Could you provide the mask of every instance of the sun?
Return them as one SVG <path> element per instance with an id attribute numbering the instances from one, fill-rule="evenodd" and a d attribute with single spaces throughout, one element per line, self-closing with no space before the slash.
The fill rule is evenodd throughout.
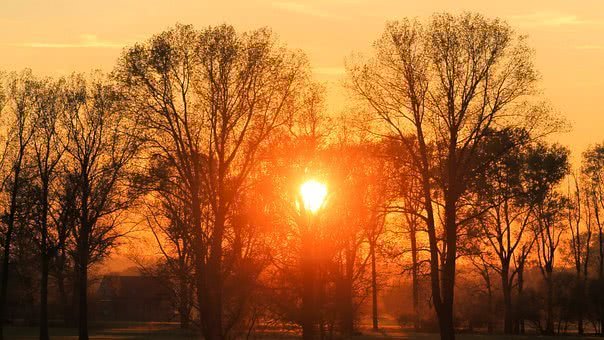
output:
<path id="1" fill-rule="evenodd" d="M 315 180 L 308 180 L 302 184 L 300 188 L 300 192 L 305 210 L 310 212 L 314 214 L 323 206 L 325 199 L 327 195 L 327 189 L 326 185 L 322 183 Z"/>

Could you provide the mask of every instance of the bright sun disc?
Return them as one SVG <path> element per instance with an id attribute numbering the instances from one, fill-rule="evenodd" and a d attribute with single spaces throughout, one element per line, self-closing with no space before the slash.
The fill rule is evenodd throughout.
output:
<path id="1" fill-rule="evenodd" d="M 302 199 L 305 210 L 315 213 L 321 208 L 324 202 L 327 195 L 327 189 L 325 185 L 317 181 L 313 180 L 309 180 L 302 184 L 300 188 Z"/>

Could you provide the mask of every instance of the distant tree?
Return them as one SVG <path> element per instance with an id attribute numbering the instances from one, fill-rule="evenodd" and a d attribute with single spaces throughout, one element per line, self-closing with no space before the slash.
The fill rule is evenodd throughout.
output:
<path id="1" fill-rule="evenodd" d="M 570 252 L 575 271 L 575 289 L 573 297 L 576 302 L 576 313 L 578 333 L 584 335 L 585 296 L 588 278 L 592 231 L 591 218 L 590 197 L 584 195 L 582 185 L 576 175 L 572 174 L 572 178 L 573 182 L 572 187 L 569 179 L 567 220 L 569 229 L 571 233 L 571 237 L 569 242 Z"/>
<path id="2" fill-rule="evenodd" d="M 145 217 L 148 230 L 152 233 L 162 258 L 158 262 L 150 266 L 144 262 L 139 264 L 143 272 L 149 275 L 161 277 L 166 279 L 166 283 L 173 291 L 177 308 L 178 308 L 181 328 L 189 327 L 195 292 L 194 283 L 193 242 L 190 223 L 191 214 L 187 204 L 182 199 L 188 196 L 180 191 L 180 186 L 174 182 L 175 174 L 175 169 L 158 157 L 154 159 L 150 159 L 148 168 L 144 170 L 145 173 L 137 175 L 136 185 L 146 193 L 143 213 Z"/>
<path id="3" fill-rule="evenodd" d="M 568 200 L 555 191 L 556 186 L 568 172 L 568 150 L 557 145 L 549 146 L 540 143 L 535 149 L 528 161 L 529 168 L 533 173 L 531 182 L 527 183 L 534 201 L 536 202 L 533 213 L 535 217 L 535 224 L 533 229 L 536 239 L 538 264 L 546 286 L 546 316 L 545 333 L 554 335 L 554 289 L 553 274 L 557 250 L 560 244 L 561 238 L 567 227 L 564 222 L 564 215 L 568 208 Z M 559 178 L 556 182 L 547 174 L 557 174 L 552 178 Z"/>
<path id="4" fill-rule="evenodd" d="M 530 226 L 535 224 L 534 211 L 538 202 L 534 199 L 535 183 L 544 183 L 541 185 L 553 185 L 559 182 L 566 173 L 563 163 L 552 164 L 533 161 L 535 152 L 543 152 L 543 149 L 531 143 L 526 131 L 511 130 L 494 133 L 482 152 L 488 155 L 501 153 L 501 150 L 509 150 L 490 166 L 474 183 L 471 190 L 475 193 L 475 203 L 483 212 L 477 220 L 480 227 L 479 239 L 483 242 L 483 246 L 495 255 L 496 261 L 490 261 L 489 265 L 499 274 L 504 308 L 504 333 L 512 334 L 515 320 L 513 301 L 513 287 L 518 285 L 517 280 L 534 243 L 535 235 L 530 232 Z"/>
<path id="5" fill-rule="evenodd" d="M 334 190 L 330 203 L 328 215 L 330 225 L 334 225 L 335 258 L 336 270 L 336 287 L 338 299 L 337 303 L 340 317 L 342 332 L 345 336 L 352 336 L 356 331 L 355 322 L 357 318 L 360 304 L 371 290 L 372 320 L 374 329 L 377 329 L 378 264 L 379 240 L 383 233 L 385 222 L 385 209 L 389 200 L 385 179 L 386 163 L 379 153 L 379 146 L 368 141 L 358 140 L 352 134 L 346 134 L 330 145 L 324 152 L 327 176 L 327 181 Z"/>
<path id="6" fill-rule="evenodd" d="M 425 263 L 422 254 L 427 249 L 427 243 L 422 241 L 422 233 L 426 232 L 425 225 L 426 218 L 423 209 L 420 176 L 411 164 L 411 152 L 398 142 L 394 141 L 386 141 L 385 155 L 388 159 L 388 168 L 384 180 L 390 191 L 390 201 L 385 211 L 391 214 L 402 215 L 399 223 L 398 223 L 385 232 L 394 236 L 385 238 L 388 243 L 395 243 L 386 245 L 385 253 L 402 266 L 404 272 L 410 273 L 412 282 L 413 318 L 414 328 L 417 332 L 421 327 L 422 316 L 420 312 L 420 279 L 425 273 Z M 401 240 L 408 241 L 408 245 L 399 246 Z"/>
<path id="7" fill-rule="evenodd" d="M 489 253 L 478 250 L 478 252 L 469 257 L 472 264 L 482 279 L 482 282 L 478 283 L 479 286 L 484 287 L 484 289 L 479 289 L 478 292 L 486 296 L 486 303 L 485 310 L 481 311 L 479 309 L 478 314 L 487 314 L 485 315 L 481 315 L 482 318 L 486 319 L 487 331 L 491 335 L 494 331 L 494 323 L 496 315 L 495 310 L 495 303 L 494 299 L 495 287 L 492 277 L 493 271 L 493 266 L 489 264 L 493 262 L 493 261 L 489 259 L 490 255 Z M 469 323 L 473 323 L 471 319 Z"/>
<path id="8" fill-rule="evenodd" d="M 371 108 L 382 122 L 382 130 L 398 139 L 412 154 L 413 165 L 421 176 L 422 197 L 430 245 L 430 254 L 432 299 L 438 317 L 442 339 L 454 339 L 453 306 L 459 227 L 464 219 L 459 213 L 461 200 L 472 178 L 488 167 L 495 159 L 485 159 L 478 165 L 476 156 L 488 133 L 496 125 L 524 124 L 522 102 L 532 94 L 537 77 L 533 66 L 531 49 L 526 46 L 524 37 L 518 36 L 505 22 L 485 18 L 479 15 L 466 13 L 461 15 L 437 14 L 425 26 L 417 21 L 407 20 L 389 23 L 383 35 L 375 44 L 374 57 L 365 62 L 349 64 L 350 85 L 355 93 Z M 444 206 L 442 238 L 439 238 L 434 208 L 436 201 Z M 439 251 L 439 239 L 443 241 L 443 252 Z M 434 154 L 428 152 L 430 145 L 435 146 Z"/>
<path id="9" fill-rule="evenodd" d="M 584 176 L 585 207 L 591 212 L 589 214 L 595 223 L 597 238 L 595 250 L 597 256 L 596 269 L 598 283 L 594 281 L 590 285 L 590 291 L 597 291 L 598 287 L 604 286 L 604 218 L 602 214 L 604 211 L 604 144 L 597 144 L 587 149 L 583 154 L 582 159 L 581 171 Z M 604 335 L 604 299 L 600 297 L 594 301 L 599 301 L 596 305 L 596 310 L 599 315 L 600 332 Z M 586 222 L 591 224 L 591 221 Z"/>

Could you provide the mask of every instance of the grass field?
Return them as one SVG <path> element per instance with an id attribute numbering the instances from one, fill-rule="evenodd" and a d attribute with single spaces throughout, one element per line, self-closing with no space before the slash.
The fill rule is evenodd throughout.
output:
<path id="1" fill-rule="evenodd" d="M 200 336 L 190 331 L 179 330 L 176 324 L 157 323 L 111 325 L 100 328 L 90 328 L 90 339 L 150 339 L 154 340 L 173 339 L 198 339 Z M 375 333 L 368 330 L 364 331 L 362 335 L 356 336 L 352 339 L 364 340 L 379 339 L 407 339 L 430 340 L 439 340 L 438 334 L 418 333 L 392 328 L 379 333 Z M 546 339 L 549 337 L 533 335 L 517 336 L 474 334 L 458 334 L 457 339 L 462 340 L 513 340 L 538 339 Z M 38 331 L 36 327 L 8 326 L 5 330 L 5 339 L 38 339 Z M 65 328 L 50 328 L 51 339 L 77 339 L 77 330 Z M 251 338 L 258 339 L 275 340 L 280 339 L 285 340 L 296 339 L 300 337 L 285 333 L 272 333 L 274 334 L 259 335 Z M 565 340 L 603 339 L 600 337 L 557 336 Z"/>

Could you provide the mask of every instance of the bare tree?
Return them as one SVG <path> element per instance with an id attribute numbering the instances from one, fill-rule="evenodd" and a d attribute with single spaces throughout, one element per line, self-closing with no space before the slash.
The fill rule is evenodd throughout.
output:
<path id="1" fill-rule="evenodd" d="M 181 200 L 187 195 L 180 192 L 178 184 L 173 182 L 174 177 L 172 168 L 159 158 L 151 162 L 146 174 L 136 182 L 149 193 L 145 196 L 145 209 L 143 213 L 145 217 L 147 226 L 154 238 L 162 258 L 159 262 L 151 267 L 144 263 L 139 263 L 139 267 L 146 273 L 155 276 L 160 276 L 166 278 L 167 283 L 174 293 L 179 314 L 181 328 L 189 328 L 190 320 L 193 305 L 194 287 L 193 252 L 190 222 L 190 212 L 186 203 Z"/>
<path id="2" fill-rule="evenodd" d="M 602 216 L 604 209 L 604 145 L 598 144 L 591 147 L 583 153 L 582 165 L 581 169 L 582 173 L 585 177 L 585 193 L 586 207 L 590 212 L 589 214 L 595 223 L 597 235 L 597 255 L 598 260 L 597 267 L 597 277 L 600 283 L 604 282 L 604 220 Z M 600 305 L 598 307 L 601 333 L 604 333 L 604 306 Z M 590 219 L 587 223 L 591 223 Z"/>
<path id="3" fill-rule="evenodd" d="M 538 226 L 535 230 L 537 239 L 537 245 L 539 265 L 546 287 L 546 325 L 544 330 L 546 334 L 554 334 L 554 323 L 553 298 L 554 293 L 553 289 L 553 273 L 556 256 L 556 251 L 560 243 L 561 237 L 565 229 L 560 221 L 564 210 L 566 209 L 564 201 L 560 196 L 555 193 L 548 193 L 541 204 L 538 205 L 535 213 L 538 219 Z"/>
<path id="4" fill-rule="evenodd" d="M 522 121 L 522 109 L 517 105 L 533 92 L 536 76 L 531 59 L 531 51 L 526 45 L 523 38 L 515 34 L 507 24 L 474 14 L 451 15 L 437 13 L 426 26 L 410 20 L 389 23 L 382 37 L 374 44 L 375 56 L 365 63 L 349 65 L 349 71 L 352 88 L 373 110 L 389 131 L 410 150 L 418 150 L 412 154 L 413 163 L 421 177 L 422 192 L 431 252 L 430 264 L 432 297 L 438 318 L 442 339 L 454 339 L 453 305 L 458 232 L 461 221 L 458 211 L 469 181 L 487 166 L 491 159 L 476 165 L 476 153 L 494 126 L 509 124 L 511 118 Z M 437 191 L 442 193 L 444 251 L 440 253 L 434 205 Z M 428 150 L 431 145 L 436 148 L 433 156 Z M 414 149 L 410 141 L 418 146 Z"/>
<path id="5" fill-rule="evenodd" d="M 572 190 L 569 178 L 568 198 L 569 204 L 567 208 L 567 219 L 571 233 L 570 246 L 575 269 L 576 278 L 576 282 L 577 316 L 577 325 L 579 334 L 584 334 L 584 317 L 585 293 L 587 285 L 592 231 L 591 226 L 590 205 L 591 203 L 588 196 L 584 199 L 580 183 L 576 175 L 572 174 L 573 185 Z M 586 216 L 583 224 L 582 222 L 582 216 Z"/>
<path id="6" fill-rule="evenodd" d="M 531 200 L 535 202 L 535 208 L 532 212 L 535 219 L 534 231 L 536 239 L 538 261 L 540 270 L 546 285 L 546 333 L 554 334 L 553 305 L 553 273 L 557 250 L 562 236 L 566 229 L 563 219 L 569 201 L 554 190 L 556 185 L 565 177 L 569 170 L 568 159 L 569 150 L 557 145 L 549 146 L 545 144 L 537 144 L 527 161 L 528 165 L 528 172 L 532 172 L 531 180 L 524 184 L 530 189 Z"/>
<path id="7" fill-rule="evenodd" d="M 8 192 L 7 205 L 3 214 L 3 221 L 5 225 L 2 266 L 2 280 L 0 289 L 0 339 L 3 339 L 3 327 L 5 316 L 10 257 L 18 205 L 18 198 L 24 185 L 22 176 L 25 160 L 29 151 L 30 143 L 33 136 L 35 127 L 34 120 L 34 110 L 36 99 L 36 91 L 37 85 L 30 70 L 26 70 L 20 73 L 12 73 L 9 79 L 7 101 L 8 101 L 9 129 L 6 141 L 6 163 L 10 167 L 7 178 L 2 183 L 4 189 Z"/>
<path id="8" fill-rule="evenodd" d="M 36 129 L 32 141 L 34 151 L 33 156 L 36 170 L 34 182 L 37 187 L 38 196 L 36 202 L 38 206 L 39 216 L 37 216 L 37 230 L 39 234 L 39 247 L 41 263 L 40 304 L 40 339 L 49 339 L 48 328 L 48 290 L 49 262 L 55 250 L 51 239 L 52 235 L 50 230 L 53 203 L 52 198 L 53 185 L 56 185 L 57 171 L 64 149 L 59 129 L 59 121 L 63 112 L 64 104 L 62 89 L 63 89 L 63 81 L 41 80 L 35 104 L 35 113 Z"/>
<path id="9" fill-rule="evenodd" d="M 224 320 L 224 283 L 233 273 L 223 266 L 223 260 L 228 254 L 230 234 L 234 231 L 231 219 L 251 173 L 258 163 L 258 154 L 274 131 L 289 121 L 296 92 L 307 76 L 307 64 L 301 56 L 277 45 L 269 30 L 265 29 L 239 34 L 230 26 L 223 25 L 196 32 L 191 26 L 179 26 L 158 35 L 145 44 L 133 47 L 124 54 L 115 75 L 127 89 L 133 109 L 143 116 L 153 151 L 175 166 L 180 183 L 190 205 L 191 225 L 196 259 L 197 298 L 204 337 L 211 339 L 225 338 L 233 320 Z M 234 317 L 241 315 L 228 313 Z"/>
<path id="10" fill-rule="evenodd" d="M 522 140 L 528 141 L 528 137 L 524 131 L 505 131 L 492 138 L 483 153 L 499 153 L 501 148 L 510 150 L 490 166 L 473 184 L 476 203 L 483 212 L 477 220 L 481 230 L 479 237 L 490 252 L 496 256 L 486 259 L 497 259 L 488 263 L 500 276 L 504 310 L 504 333 L 512 334 L 515 319 L 512 293 L 522 267 L 515 260 L 525 261 L 522 257 L 528 254 L 533 243 L 534 234 L 526 231 L 535 223 L 534 210 L 538 202 L 534 199 L 535 183 L 546 185 L 559 182 L 566 172 L 557 167 L 565 164 L 553 164 L 546 162 L 535 162 L 536 152 L 542 153 L 544 149 L 533 144 L 523 145 Z"/>
<path id="11" fill-rule="evenodd" d="M 64 122 L 69 142 L 66 147 L 68 173 L 74 178 L 77 188 L 75 199 L 76 203 L 78 220 L 71 233 L 75 241 L 74 258 L 77 276 L 77 298 L 79 309 L 79 339 L 88 339 L 88 304 L 87 300 L 88 270 L 91 265 L 104 257 L 120 237 L 129 231 L 121 225 L 124 219 L 123 213 L 133 201 L 134 197 L 128 190 L 126 171 L 138 148 L 137 140 L 128 132 L 136 128 L 124 113 L 119 92 L 100 74 L 94 74 L 89 79 L 81 75 L 75 75 L 70 79 L 66 90 L 67 106 L 67 116 Z"/>

